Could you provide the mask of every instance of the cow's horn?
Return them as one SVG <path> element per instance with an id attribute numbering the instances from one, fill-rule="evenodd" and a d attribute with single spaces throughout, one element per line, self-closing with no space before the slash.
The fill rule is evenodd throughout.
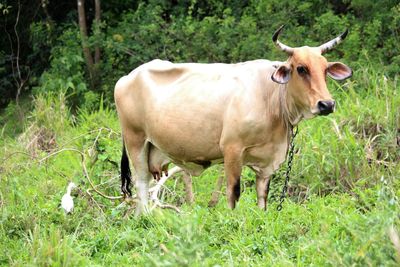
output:
<path id="1" fill-rule="evenodd" d="M 294 50 L 293 48 L 286 45 L 282 43 L 278 40 L 278 36 L 282 30 L 285 25 L 280 26 L 278 29 L 273 35 L 272 39 L 276 46 L 278 46 L 281 50 L 285 52 L 289 55 L 292 55 Z"/>
<path id="2" fill-rule="evenodd" d="M 322 54 L 331 50 L 338 44 L 342 42 L 346 37 L 348 33 L 348 29 L 347 28 L 344 32 L 337 37 L 319 46 L 319 47 L 321 50 L 321 54 Z"/>

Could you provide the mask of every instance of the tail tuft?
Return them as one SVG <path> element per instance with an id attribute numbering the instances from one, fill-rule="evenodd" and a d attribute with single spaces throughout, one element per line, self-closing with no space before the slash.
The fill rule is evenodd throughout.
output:
<path id="1" fill-rule="evenodd" d="M 130 189 L 131 179 L 131 173 L 129 163 L 129 159 L 126 151 L 125 144 L 123 141 L 122 153 L 121 162 L 120 164 L 121 168 L 121 190 L 125 197 L 127 196 L 131 197 L 132 195 L 132 193 Z"/>

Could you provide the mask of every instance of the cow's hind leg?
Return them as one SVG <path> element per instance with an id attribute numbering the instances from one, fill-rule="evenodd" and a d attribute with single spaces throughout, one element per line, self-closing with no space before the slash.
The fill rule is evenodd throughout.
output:
<path id="1" fill-rule="evenodd" d="M 215 207 L 217 204 L 218 203 L 221 192 L 221 190 L 225 176 L 224 178 L 224 175 L 220 175 L 218 178 L 216 185 L 212 194 L 211 199 L 208 204 L 209 207 Z"/>
<path id="2" fill-rule="evenodd" d="M 137 207 L 134 215 L 139 215 L 144 212 L 148 210 L 149 190 L 149 184 L 152 178 L 152 176 L 149 170 L 148 162 L 149 148 L 150 143 L 149 143 L 143 138 L 139 138 L 134 135 L 125 135 L 125 140 L 127 149 L 133 165 L 135 169 L 136 173 L 136 185 L 138 201 Z"/>
<path id="3" fill-rule="evenodd" d="M 265 176 L 261 174 L 256 174 L 256 181 L 257 199 L 257 203 L 259 208 L 266 210 L 268 197 L 269 189 L 271 178 L 271 176 Z"/>
<path id="4" fill-rule="evenodd" d="M 194 201 L 194 196 L 192 186 L 192 179 L 191 175 L 186 172 L 183 172 L 182 176 L 182 180 L 184 184 L 186 196 L 185 195 L 185 199 L 188 204 L 192 204 Z"/>

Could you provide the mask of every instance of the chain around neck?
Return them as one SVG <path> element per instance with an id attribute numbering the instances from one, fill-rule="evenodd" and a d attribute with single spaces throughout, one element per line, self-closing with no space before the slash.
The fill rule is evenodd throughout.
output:
<path id="1" fill-rule="evenodd" d="M 294 149 L 295 145 L 294 144 L 294 140 L 298 133 L 298 128 L 299 127 L 295 126 L 291 128 L 291 136 L 290 140 L 288 157 L 286 173 L 285 174 L 285 181 L 284 186 L 282 190 L 278 206 L 277 205 L 277 210 L 280 211 L 282 210 L 282 205 L 285 199 L 287 190 L 288 188 L 288 184 L 290 177 L 290 173 L 292 168 L 292 164 L 294 153 Z"/>

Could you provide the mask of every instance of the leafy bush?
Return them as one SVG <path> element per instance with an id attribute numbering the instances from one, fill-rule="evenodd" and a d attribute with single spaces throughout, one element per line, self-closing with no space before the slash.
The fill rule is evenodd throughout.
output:
<path id="1" fill-rule="evenodd" d="M 75 27 L 67 27 L 58 39 L 58 43 L 52 48 L 50 60 L 50 69 L 46 71 L 41 75 L 38 86 L 33 89 L 36 94 L 61 93 L 67 95 L 69 103 L 72 107 L 85 104 L 85 99 L 89 98 L 84 96 L 87 93 L 88 89 L 85 78 L 84 62 L 81 51 L 79 30 Z M 90 98 L 89 101 L 93 101 Z"/>

